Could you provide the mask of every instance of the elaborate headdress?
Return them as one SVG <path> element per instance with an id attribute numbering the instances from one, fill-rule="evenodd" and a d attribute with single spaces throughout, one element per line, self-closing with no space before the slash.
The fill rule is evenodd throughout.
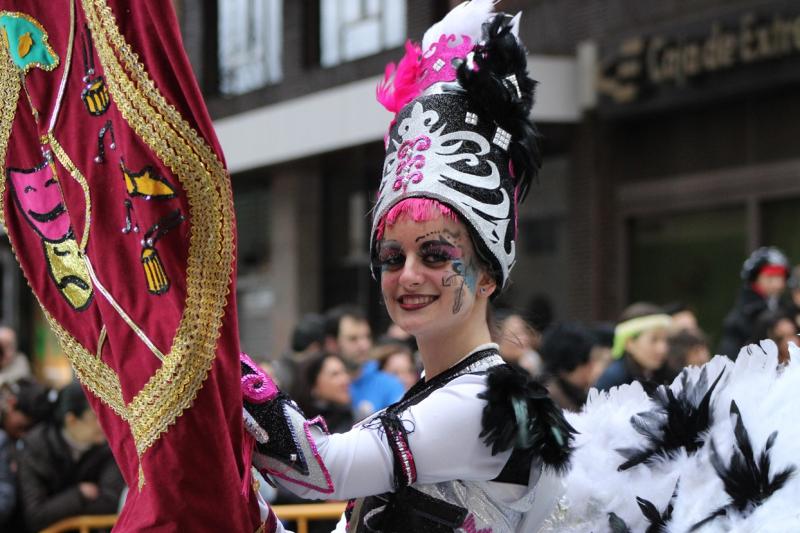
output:
<path id="1" fill-rule="evenodd" d="M 396 114 L 386 138 L 386 156 L 373 220 L 371 244 L 374 250 L 379 223 L 393 206 L 406 198 L 421 197 L 438 200 L 458 212 L 471 230 L 478 252 L 490 265 L 499 285 L 504 287 L 515 260 L 517 207 L 541 164 L 536 128 L 530 118 L 536 83 L 528 76 L 526 52 L 518 37 L 519 17 L 493 12 L 493 0 L 475 0 L 459 5 L 425 33 L 421 46 L 408 41 L 405 55 L 397 65 L 387 65 L 385 78 L 376 91 L 378 99 L 388 110 Z"/>

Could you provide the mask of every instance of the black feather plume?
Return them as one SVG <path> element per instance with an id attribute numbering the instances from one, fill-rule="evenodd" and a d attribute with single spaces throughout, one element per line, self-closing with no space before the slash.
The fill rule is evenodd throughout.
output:
<path id="1" fill-rule="evenodd" d="M 677 496 L 679 483 L 677 481 L 671 497 L 666 508 L 663 513 L 659 511 L 653 503 L 641 497 L 637 497 L 636 499 L 641 511 L 650 524 L 645 533 L 668 533 L 667 524 L 671 518 Z"/>
<path id="2" fill-rule="evenodd" d="M 769 435 L 764 448 L 756 459 L 749 435 L 742 420 L 741 414 L 735 401 L 731 401 L 730 413 L 734 427 L 735 445 L 729 465 L 725 466 L 712 440 L 711 445 L 710 460 L 717 474 L 723 482 L 725 490 L 731 499 L 729 503 L 713 512 L 708 517 L 694 525 L 690 531 L 695 531 L 715 518 L 734 512 L 747 516 L 773 494 L 783 487 L 796 470 L 795 465 L 790 465 L 774 475 L 770 475 L 771 464 L 770 451 L 777 437 L 777 430 Z"/>
<path id="3" fill-rule="evenodd" d="M 547 390 L 528 375 L 507 365 L 498 365 L 487 372 L 487 390 L 478 396 L 488 401 L 482 413 L 482 430 L 480 437 L 484 439 L 485 444 L 492 447 L 492 455 L 513 448 L 538 455 L 546 465 L 560 472 L 568 468 L 570 456 L 572 452 L 575 430 L 565 419 L 561 410 L 548 395 Z"/>
<path id="4" fill-rule="evenodd" d="M 631 529 L 630 529 L 623 519 L 613 512 L 609 512 L 608 515 L 609 526 L 611 533 L 632 533 Z"/>
<path id="5" fill-rule="evenodd" d="M 630 421 L 635 430 L 646 438 L 647 446 L 643 448 L 625 448 L 615 450 L 627 459 L 617 469 L 623 471 L 643 463 L 648 464 L 664 458 L 671 458 L 681 449 L 685 449 L 691 455 L 703 446 L 708 430 L 712 423 L 712 412 L 710 405 L 712 394 L 723 375 L 723 369 L 709 388 L 706 370 L 704 366 L 696 383 L 690 383 L 688 370 L 681 374 L 682 389 L 677 395 L 667 386 L 650 387 L 648 393 L 651 399 L 656 405 L 654 409 L 636 414 Z"/>
<path id="6" fill-rule="evenodd" d="M 668 533 L 667 523 L 671 518 L 675 500 L 677 498 L 678 484 L 677 482 L 672 496 L 664 512 L 660 512 L 652 502 L 640 497 L 636 498 L 638 506 L 646 519 L 650 524 L 644 533 Z M 633 533 L 625 521 L 613 512 L 608 513 L 610 533 Z"/>
<path id="7" fill-rule="evenodd" d="M 474 105 L 512 135 L 512 140 L 509 149 L 519 192 L 519 200 L 524 199 L 531 181 L 536 177 L 541 166 L 542 158 L 538 142 L 539 134 L 529 115 L 533 106 L 536 82 L 527 73 L 527 51 L 512 32 L 512 17 L 501 13 L 483 25 L 483 40 L 473 50 L 472 63 L 466 60 L 458 68 L 458 79 Z"/>

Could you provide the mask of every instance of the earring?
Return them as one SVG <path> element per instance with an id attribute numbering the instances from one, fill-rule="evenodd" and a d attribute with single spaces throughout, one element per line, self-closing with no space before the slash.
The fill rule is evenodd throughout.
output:
<path id="1" fill-rule="evenodd" d="M 480 290 L 481 294 L 484 295 L 486 294 L 487 290 L 485 287 L 482 287 Z"/>

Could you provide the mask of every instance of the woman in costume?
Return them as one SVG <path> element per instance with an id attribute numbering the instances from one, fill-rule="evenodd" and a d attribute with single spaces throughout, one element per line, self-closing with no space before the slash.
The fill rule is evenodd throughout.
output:
<path id="1" fill-rule="evenodd" d="M 514 260 L 517 204 L 540 165 L 535 128 L 529 118 L 535 84 L 526 73 L 526 53 L 517 36 L 518 18 L 492 12 L 493 1 L 483 0 L 462 4 L 426 33 L 421 47 L 408 43 L 407 53 L 396 68 L 392 65 L 378 91 L 379 100 L 396 115 L 386 139 L 387 153 L 372 226 L 373 271 L 380 281 L 387 312 L 395 323 L 416 337 L 426 375 L 401 400 L 343 434 L 327 435 L 323 419 L 306 420 L 290 401 L 243 355 L 243 380 L 248 426 L 255 439 L 254 464 L 263 472 L 303 497 L 351 500 L 337 531 L 516 532 L 535 530 L 548 515 L 560 492 L 560 478 L 571 453 L 572 430 L 543 388 L 504 364 L 490 334 L 489 301 L 507 283 Z"/>

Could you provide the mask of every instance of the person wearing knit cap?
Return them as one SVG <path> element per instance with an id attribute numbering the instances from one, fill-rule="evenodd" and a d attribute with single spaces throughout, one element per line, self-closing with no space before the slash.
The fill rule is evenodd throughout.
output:
<path id="1" fill-rule="evenodd" d="M 668 353 L 667 337 L 672 318 L 660 308 L 652 304 L 641 302 L 630 305 L 623 313 L 615 329 L 612 353 L 615 360 L 600 377 L 595 385 L 598 390 L 607 390 L 613 387 L 638 381 L 659 380 L 659 373 L 664 366 Z"/>
<path id="2" fill-rule="evenodd" d="M 459 5 L 425 34 L 421 46 L 408 42 L 405 57 L 396 65 L 389 65 L 377 99 L 395 115 L 385 139 L 386 153 L 372 222 L 371 251 L 373 276 L 380 281 L 385 307 L 393 322 L 416 338 L 426 374 L 400 400 L 343 434 L 327 435 L 320 420 L 309 421 L 243 356 L 243 379 L 254 384 L 245 390 L 245 405 L 255 440 L 254 463 L 264 473 L 303 497 L 351 500 L 336 531 L 435 532 L 489 531 L 500 533 L 536 531 L 551 512 L 561 492 L 561 476 L 568 467 L 574 433 L 542 385 L 503 363 L 496 344 L 492 342 L 487 315 L 491 299 L 507 286 L 516 253 L 517 209 L 541 163 L 536 130 L 530 118 L 535 83 L 527 74 L 527 54 L 518 37 L 518 18 L 494 12 L 492 0 L 477 0 Z"/>
<path id="3" fill-rule="evenodd" d="M 742 265 L 741 276 L 743 284 L 734 308 L 726 315 L 723 324 L 723 331 L 717 353 L 726 355 L 735 361 L 741 347 L 751 339 L 758 317 L 766 310 L 777 310 L 781 304 L 781 298 L 786 288 L 790 272 L 790 264 L 785 254 L 777 247 L 761 247 L 751 253 Z"/>

